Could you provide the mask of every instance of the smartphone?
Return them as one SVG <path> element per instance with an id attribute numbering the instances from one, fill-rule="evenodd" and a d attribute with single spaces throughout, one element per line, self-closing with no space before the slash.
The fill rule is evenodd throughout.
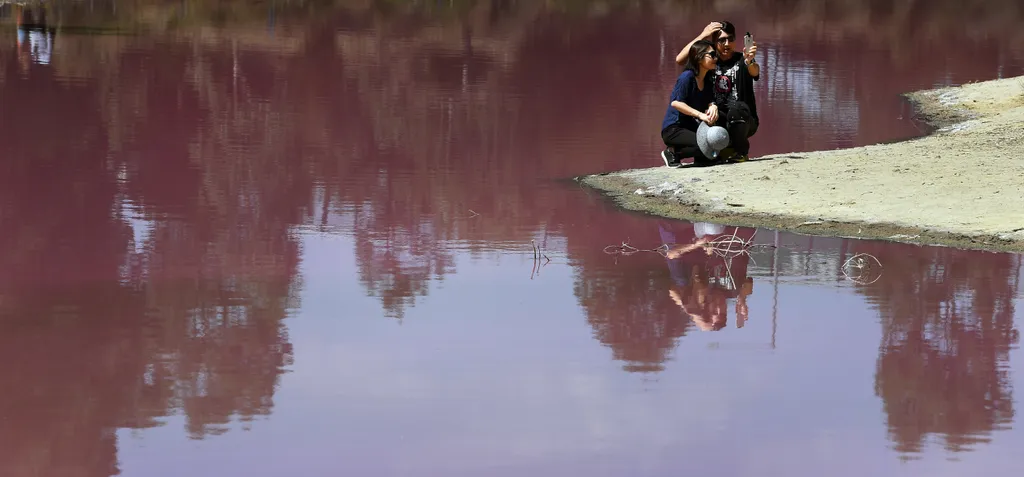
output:
<path id="1" fill-rule="evenodd" d="M 745 35 L 744 37 L 743 52 L 746 53 L 748 48 L 753 45 L 753 38 L 750 32 L 748 31 Z"/>

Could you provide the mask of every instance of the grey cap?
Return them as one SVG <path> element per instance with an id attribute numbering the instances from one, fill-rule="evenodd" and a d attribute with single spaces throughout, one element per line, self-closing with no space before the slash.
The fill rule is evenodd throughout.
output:
<path id="1" fill-rule="evenodd" d="M 696 136 L 698 146 L 705 157 L 712 158 L 716 158 L 719 152 L 729 146 L 729 135 L 727 130 L 720 126 L 709 126 L 706 122 L 700 121 Z"/>

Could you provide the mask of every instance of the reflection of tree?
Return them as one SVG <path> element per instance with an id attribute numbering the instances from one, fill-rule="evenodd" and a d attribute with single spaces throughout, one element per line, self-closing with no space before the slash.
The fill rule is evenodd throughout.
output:
<path id="1" fill-rule="evenodd" d="M 928 434 L 941 435 L 949 451 L 969 451 L 973 444 L 987 441 L 992 431 L 1007 427 L 1014 417 L 1012 390 L 1009 374 L 1008 353 L 1018 334 L 1013 322 L 1014 279 L 1018 272 L 1011 255 L 966 253 L 952 250 L 887 245 L 883 247 L 859 249 L 877 256 L 885 266 L 885 272 L 879 282 L 859 288 L 880 311 L 883 333 L 876 375 L 876 393 L 882 398 L 892 439 L 900 452 L 913 453 L 921 451 Z"/>
<path id="2" fill-rule="evenodd" d="M 157 426 L 162 417 L 180 411 L 186 416 L 192 437 L 221 432 L 233 416 L 244 421 L 269 413 L 282 366 L 290 364 L 291 348 L 281 321 L 294 302 L 285 270 L 249 270 L 211 278 L 194 278 L 203 274 L 180 269 L 151 272 L 146 282 L 124 285 L 115 276 L 104 278 L 94 277 L 95 285 L 76 283 L 19 290 L 17 300 L 0 306 L 0 359 L 9 364 L 0 373 L 0 381 L 6 391 L 0 401 L 0 412 L 6 419 L 0 437 L 3 475 L 113 475 L 116 464 L 115 429 Z M 149 258 L 162 257 L 158 245 Z M 0 290 L 1 297 L 11 290 Z"/>
<path id="3" fill-rule="evenodd" d="M 241 256 L 252 256 L 252 260 L 231 260 L 233 254 L 203 251 L 210 243 L 183 243 L 175 237 L 188 236 L 189 230 L 160 224 L 153 232 L 149 244 L 153 249 L 144 292 L 147 298 L 147 345 L 155 356 L 172 357 L 147 363 L 145 393 L 158 407 L 183 410 L 188 419 L 189 433 L 196 438 L 211 432 L 220 432 L 233 415 L 244 421 L 270 413 L 273 394 L 284 365 L 290 364 L 291 348 L 282 322 L 289 310 L 297 305 L 293 281 L 298 255 L 297 245 L 289 241 L 270 241 L 245 250 Z"/>
<path id="4" fill-rule="evenodd" d="M 137 323 L 145 308 L 141 295 L 118 286 L 115 281 L 95 286 L 56 286 L 33 291 L 22 289 L 17 303 L 0 307 L 0 358 L 5 364 L 0 371 L 0 384 L 5 391 L 0 398 L 0 415 L 4 416 L 4 424 L 0 429 L 0 475 L 63 475 L 87 477 L 105 477 L 117 473 L 115 427 L 149 425 L 151 415 L 136 406 L 144 356 Z M 1 296 L 9 290 L 0 290 Z"/>
<path id="5" fill-rule="evenodd" d="M 291 224 L 308 220 L 313 212 L 306 198 L 316 182 L 326 197 L 323 210 L 344 211 L 355 222 L 359 273 L 369 293 L 379 297 L 392 317 L 430 290 L 430 282 L 454 271 L 454 262 L 442 245 L 456 239 L 472 244 L 488 241 L 525 242 L 540 230 L 558 231 L 574 219 L 564 197 L 536 180 L 650 164 L 658 147 L 655 126 L 664 109 L 665 75 L 672 76 L 675 66 L 638 53 L 678 48 L 673 35 L 689 37 L 676 22 L 722 13 L 720 2 L 603 2 L 465 1 L 443 3 L 412 1 L 181 2 L 141 1 L 114 9 L 102 1 L 55 6 L 51 18 L 63 24 L 132 25 L 150 32 L 176 32 L 168 37 L 65 36 L 60 42 L 63 56 L 50 66 L 62 76 L 95 84 L 111 153 L 146 154 L 142 160 L 125 161 L 130 195 L 145 204 L 169 207 L 178 193 L 164 185 L 165 176 L 204 183 L 189 201 L 201 204 L 211 227 L 238 221 L 230 212 L 248 213 L 249 208 L 229 205 L 239 197 L 273 196 L 260 213 Z M 806 1 L 774 2 L 751 0 L 729 3 L 758 11 L 753 29 L 788 36 L 786 63 L 816 65 L 850 55 L 846 43 L 812 42 L 819 29 L 840 31 L 843 38 L 859 41 L 881 23 L 896 34 L 908 23 L 907 11 L 918 11 L 945 33 L 936 37 L 955 44 L 943 8 L 907 0 L 895 9 L 869 2 L 833 0 L 815 16 L 783 14 L 817 7 Z M 826 75 L 817 82 L 828 87 L 816 102 L 858 97 L 857 88 L 875 90 L 892 79 L 864 73 L 865 77 Z M 765 101 L 763 116 L 778 127 L 799 110 L 794 98 L 773 93 L 775 107 Z M 890 131 L 897 113 L 874 108 L 859 113 L 859 130 Z M 780 151 L 809 133 L 796 127 L 757 139 L 762 152 Z M 780 93 L 802 88 L 792 75 L 770 74 Z M 907 73 L 931 80 L 942 67 L 929 64 Z M 861 54 L 886 66 L 885 49 Z M 474 221 L 456 220 L 470 209 L 481 213 Z M 161 50 L 160 62 L 151 62 L 143 51 Z M 294 210 L 268 210 L 279 204 L 301 204 Z M 240 177 L 274 177 L 274 181 L 239 181 Z M 831 111 L 809 116 L 816 123 Z M 597 141 L 569 141 L 581 137 L 602 138 Z M 204 122 L 218 127 L 199 130 Z"/>
<path id="6" fill-rule="evenodd" d="M 387 316 L 402 319 L 405 309 L 414 305 L 416 297 L 427 295 L 427 284 L 432 280 L 440 280 L 445 275 L 454 271 L 454 255 L 430 241 L 431 234 L 414 225 L 410 228 L 381 226 L 362 228 L 357 225 L 356 242 L 356 260 L 359 267 L 359 277 L 370 295 L 379 297 Z"/>
<path id="7" fill-rule="evenodd" d="M 116 443 L 112 428 L 130 420 L 142 351 L 134 319 L 144 313 L 143 297 L 119 285 L 116 276 L 126 258 L 131 236 L 130 228 L 110 213 L 116 194 L 115 182 L 103 165 L 102 127 L 88 94 L 61 86 L 48 75 L 24 76 L 9 74 L 0 91 L 0 155 L 3 159 L 3 171 L 0 175 L 0 359 L 5 364 L 0 372 L 0 416 L 5 416 L 0 432 L 0 475 L 37 475 L 106 476 L 116 472 Z M 18 68 L 14 63 L 1 63 L 0 70 Z M 58 109 L 62 114 L 37 114 Z M 104 283 L 97 277 L 114 277 Z"/>
<path id="8" fill-rule="evenodd" d="M 612 349 L 614 359 L 625 362 L 624 369 L 636 372 L 650 372 L 662 370 L 670 352 L 675 348 L 678 339 L 686 334 L 689 323 L 668 296 L 672 281 L 663 259 L 659 261 L 655 255 L 654 259 L 633 259 L 623 262 L 615 269 L 582 270 L 578 273 L 574 291 L 598 340 Z"/>
<path id="9" fill-rule="evenodd" d="M 143 68 L 149 49 L 113 49 L 119 61 L 84 64 L 71 70 L 85 81 L 57 82 L 53 74 L 64 62 L 23 75 L 6 75 L 0 91 L 0 154 L 5 159 L 0 181 L 0 356 L 9 364 L 0 375 L 5 394 L 0 400 L 0 414 L 8 418 L 0 435 L 0 473 L 14 475 L 63 475 L 106 476 L 116 473 L 116 429 L 155 427 L 166 416 L 183 413 L 191 437 L 223 432 L 232 418 L 244 421 L 270 413 L 279 376 L 292 357 L 283 319 L 297 304 L 298 245 L 289 230 L 308 212 L 312 186 L 306 167 L 291 155 L 298 125 L 273 123 L 285 112 L 265 115 L 266 98 L 256 95 L 261 84 L 230 82 L 233 60 L 229 52 L 191 55 L 190 48 L 167 46 L 161 60 Z M 5 61 L 0 68 L 9 72 L 19 65 Z M 141 38 L 135 46 L 152 46 Z"/>
<path id="10" fill-rule="evenodd" d="M 619 259 L 604 253 L 604 247 L 611 244 L 622 230 L 628 230 L 634 244 L 653 244 L 650 248 L 658 246 L 660 238 L 654 222 L 640 217 L 617 213 L 599 206 L 599 212 L 589 211 L 595 223 L 603 224 L 600 229 L 589 229 L 587 234 L 569 235 L 567 246 L 570 260 L 578 264 L 575 275 L 574 293 L 594 330 L 594 337 L 612 350 L 614 359 L 624 362 L 624 370 L 635 372 L 660 372 L 680 338 L 686 334 L 692 324 L 669 296 L 669 292 L 676 284 L 664 257 L 654 253 L 642 253 Z"/>
<path id="11" fill-rule="evenodd" d="M 175 356 L 173 360 L 151 362 L 147 371 L 148 392 L 174 409 L 183 409 L 189 420 L 189 432 L 196 437 L 218 431 L 234 414 L 244 420 L 269 413 L 278 376 L 290 358 L 290 347 L 281 321 L 295 304 L 294 281 L 298 264 L 298 246 L 289 228 L 299 223 L 310 206 L 312 182 L 301 161 L 292 157 L 292 139 L 301 125 L 282 120 L 287 111 L 266 111 L 261 85 L 244 73 L 268 67 L 226 51 L 187 54 L 184 48 L 167 47 L 160 67 L 125 70 L 119 80 L 128 90 L 145 91 L 144 109 L 159 114 L 137 120 L 131 138 L 122 144 L 127 198 L 149 217 L 170 219 L 152 221 L 143 260 L 148 266 L 144 288 L 157 340 L 151 344 L 158 356 Z M 244 66 L 233 69 L 234 61 Z M 231 75 L 240 69 L 241 77 Z"/>
<path id="12" fill-rule="evenodd" d="M 594 2 L 456 2 L 451 9 L 435 2 L 286 2 L 299 16 L 268 8 L 267 2 L 142 2 L 114 10 L 72 1 L 48 17 L 61 25 L 142 26 L 151 33 L 179 29 L 170 37 L 75 36 L 61 29 L 59 60 L 23 75 L 11 50 L 0 48 L 4 153 L 6 170 L 0 176 L 0 258 L 4 316 L 51 316 L 56 305 L 42 297 L 30 304 L 20 279 L 34 265 L 69 276 L 120 277 L 120 266 L 133 263 L 137 274 L 102 293 L 128 310 L 92 308 L 81 316 L 146 317 L 125 337 L 89 344 L 126 354 L 127 417 L 93 417 L 97 427 L 150 425 L 173 409 L 185 409 L 193 436 L 215 431 L 231 416 L 251 417 L 268 412 L 274 381 L 289 354 L 281 320 L 294 301 L 297 247 L 288 230 L 326 209 L 351 215 L 360 279 L 389 315 L 399 317 L 435 281 L 455 270 L 450 244 L 526 243 L 541 230 L 566 237 L 569 256 L 580 260 L 575 290 L 598 336 L 630 370 L 658 370 L 689 324 L 666 293 L 672 278 L 660 257 L 633 257 L 615 267 L 598 251 L 648 222 L 616 222 L 608 216 L 591 217 L 604 233 L 572 227 L 598 206 L 537 181 L 650 163 L 666 89 L 658 76 L 675 70 L 640 52 L 658 51 L 661 32 L 683 31 L 670 23 L 693 15 L 668 14 L 668 29 L 658 12 L 712 15 L 715 2 L 644 2 L 638 10 L 616 11 Z M 732 2 L 774 12 L 754 26 L 813 41 L 810 28 L 839 31 L 842 38 L 872 38 L 880 23 L 897 39 L 915 16 L 871 2 L 842 2 L 844 15 L 787 16 L 783 12 L 814 6 L 809 2 Z M 955 43 L 951 28 L 976 28 L 989 18 L 950 16 L 907 0 L 925 15 L 915 46 L 940 37 Z M 152 223 L 141 254 L 127 253 L 132 229 L 125 217 L 110 214 L 125 199 Z M 850 52 L 843 43 L 787 45 L 794 61 L 831 61 Z M 972 311 L 953 320 L 970 326 L 946 335 L 958 343 L 980 343 L 991 338 Z M 863 124 L 895 116 L 874 108 L 861 114 Z M 85 397 L 114 388 L 73 383 Z M 930 62 L 914 71 L 929 79 L 942 69 Z M 326 204 L 312 204 L 313 189 L 323 190 Z M 54 386 L 18 378 L 5 378 L 25 386 Z M 827 83 L 839 92 L 855 87 L 838 81 Z M 82 377 L 106 373 L 81 365 Z M 471 208 L 481 213 L 473 220 L 458 219 Z M 999 16 L 1012 20 L 1020 15 L 1003 8 Z M 891 81 L 860 68 L 872 81 Z"/>

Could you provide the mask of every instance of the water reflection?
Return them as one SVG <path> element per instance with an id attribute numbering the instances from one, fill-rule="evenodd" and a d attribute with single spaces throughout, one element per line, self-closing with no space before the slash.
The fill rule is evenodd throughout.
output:
<path id="1" fill-rule="evenodd" d="M 0 412 L 5 418 L 3 469 L 10 475 L 115 475 L 117 470 L 115 429 L 158 427 L 169 415 L 184 414 L 187 434 L 194 439 L 224 432 L 232 421 L 246 421 L 271 414 L 277 383 L 293 352 L 282 320 L 297 306 L 299 249 L 288 227 L 298 221 L 310 186 L 293 187 L 303 176 L 300 163 L 277 162 L 288 146 L 273 147 L 283 134 L 294 138 L 288 127 L 268 127 L 251 102 L 221 102 L 231 93 L 204 75 L 213 68 L 222 79 L 232 63 L 189 56 L 187 48 L 161 50 L 161 61 L 149 64 L 150 51 L 113 44 L 107 38 L 60 35 L 61 39 L 94 54 L 86 59 L 57 55 L 47 69 L 33 69 L 29 75 L 3 74 L 0 116 L 4 170 L 0 178 L 0 349 L 9 365 L 0 377 L 8 392 L 0 401 Z M 8 73 L 21 66 L 3 62 Z"/>
<path id="2" fill-rule="evenodd" d="M 669 293 L 672 299 L 702 331 L 722 330 L 728 323 L 727 300 L 735 299 L 735 328 L 742 328 L 749 316 L 747 298 L 753 291 L 753 280 L 747 273 L 750 257 L 745 244 L 752 243 L 756 231 L 703 222 L 682 225 L 664 222 L 658 224 L 662 240 L 668 246 L 666 256 L 675 286 Z M 718 242 L 725 238 L 728 242 Z"/>
<path id="3" fill-rule="evenodd" d="M 1020 259 L 1007 254 L 968 254 L 947 250 L 890 245 L 858 244 L 858 249 L 874 254 L 886 264 L 886 274 L 878 283 L 858 288 L 879 311 L 883 332 L 877 367 L 875 391 L 883 401 L 891 437 L 900 452 L 921 452 L 929 435 L 941 436 L 947 451 L 971 450 L 979 443 L 988 442 L 994 430 L 1009 429 L 1015 415 L 1008 352 L 1018 344 L 1019 332 L 1014 323 L 1014 299 L 1019 296 Z"/>
<path id="4" fill-rule="evenodd" d="M 53 49 L 53 44 L 55 37 L 55 31 L 47 25 L 45 10 L 39 9 L 19 9 L 16 13 L 17 25 L 17 51 L 23 67 L 30 57 L 33 63 L 44 65 L 49 64 Z"/>
<path id="5" fill-rule="evenodd" d="M 463 306 L 458 300 L 427 312 L 418 307 L 467 263 L 526 253 L 534 239 L 568 271 L 578 320 L 624 371 L 660 376 L 688 368 L 672 356 L 712 340 L 744 339 L 769 326 L 774 346 L 779 302 L 810 303 L 835 289 L 854 290 L 874 307 L 856 311 L 858 318 L 882 323 L 875 381 L 892 443 L 904 454 L 925 454 L 928 436 L 942 436 L 949 451 L 972 449 L 1014 420 L 1009 354 L 1018 341 L 1013 316 L 1021 263 L 1017 257 L 781 235 L 780 246 L 726 259 L 697 249 L 670 259 L 651 253 L 616 259 L 602 250 L 624 240 L 642 246 L 697 244 L 698 236 L 738 235 L 765 243 L 778 239 L 731 227 L 718 230 L 620 213 L 589 193 L 554 180 L 587 173 L 658 164 L 656 128 L 675 68 L 667 57 L 707 20 L 727 15 L 763 41 L 768 73 L 759 86 L 760 114 L 775 129 L 754 144 L 763 153 L 854 145 L 918 134 L 897 94 L 914 88 L 990 77 L 979 63 L 1006 76 L 1024 71 L 1024 50 L 1016 2 L 985 2 L 969 17 L 947 10 L 964 2 L 735 2 L 731 9 L 714 2 L 664 3 L 489 2 L 452 4 L 367 2 L 333 9 L 316 2 L 248 3 L 230 12 L 212 2 L 179 2 L 118 4 L 96 1 L 54 5 L 44 20 L 23 7 L 2 6 L 0 16 L 15 29 L 0 34 L 0 140 L 0 353 L 14 366 L 0 373 L 8 393 L 0 402 L 9 424 L 0 438 L 8 474 L 81 469 L 82 475 L 112 475 L 117 469 L 115 428 L 151 428 L 177 412 L 186 415 L 187 435 L 198 439 L 271 412 L 281 375 L 292 363 L 292 345 L 283 320 L 300 310 L 302 233 L 314 230 L 351 239 L 355 264 L 350 272 L 386 318 L 436 325 L 436 316 Z M 879 281 L 858 287 L 841 274 L 845 259 L 857 252 L 873 253 L 886 265 Z M 150 32 L 131 36 L 80 34 L 85 26 Z M 529 288 L 498 289 L 500 297 L 530 296 Z M 369 344 L 386 351 L 396 345 L 378 337 Z M 780 282 L 803 290 L 780 297 Z M 794 377 L 779 399 L 806 382 Z M 934 62 L 931 48 L 948 54 Z"/>

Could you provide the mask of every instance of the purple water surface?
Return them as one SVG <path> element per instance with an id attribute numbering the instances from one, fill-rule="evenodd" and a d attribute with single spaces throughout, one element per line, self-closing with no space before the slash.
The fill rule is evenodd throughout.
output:
<path id="1" fill-rule="evenodd" d="M 752 154 L 839 148 L 910 138 L 925 132 L 901 92 L 1024 74 L 1024 10 L 1016 1 L 772 2 L 350 2 L 328 7 L 317 3 L 67 2 L 41 9 L 0 5 L 0 363 L 0 474 L 16 476 L 343 475 L 1019 475 L 1024 434 L 1015 428 L 1022 360 L 1019 350 L 1022 256 L 721 227 L 714 236 L 753 239 L 751 254 L 732 257 L 691 253 L 671 262 L 651 251 L 664 243 L 692 243 L 706 227 L 620 211 L 598 194 L 570 181 L 575 175 L 660 165 L 658 128 L 677 68 L 671 57 L 709 21 L 726 17 L 758 38 L 764 77 L 756 84 L 761 122 Z M 856 254 L 876 256 L 882 267 L 851 268 Z M 611 253 L 623 242 L 642 250 L 628 256 Z"/>

